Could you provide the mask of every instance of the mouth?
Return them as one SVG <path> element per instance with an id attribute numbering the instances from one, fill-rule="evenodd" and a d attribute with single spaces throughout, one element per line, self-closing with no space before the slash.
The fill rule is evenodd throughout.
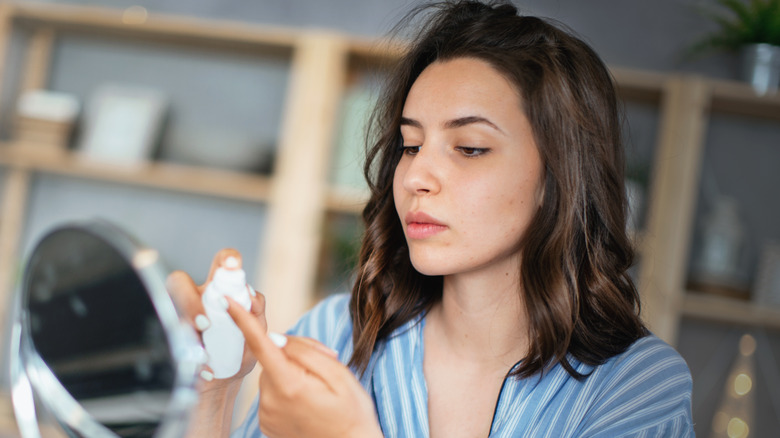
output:
<path id="1" fill-rule="evenodd" d="M 424 239 L 430 237 L 446 230 L 448 227 L 440 221 L 433 217 L 423 212 L 409 212 L 404 219 L 406 226 L 407 238 L 412 239 Z"/>

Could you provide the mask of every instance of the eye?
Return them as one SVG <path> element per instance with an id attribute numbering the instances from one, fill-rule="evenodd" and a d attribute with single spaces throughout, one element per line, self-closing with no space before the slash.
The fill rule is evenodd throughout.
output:
<path id="1" fill-rule="evenodd" d="M 419 151 L 421 146 L 410 146 L 402 145 L 400 149 L 402 150 L 404 154 L 409 155 L 416 155 Z"/>
<path id="2" fill-rule="evenodd" d="M 454 149 L 460 152 L 465 156 L 470 158 L 479 156 L 489 152 L 489 149 L 485 148 L 470 147 L 464 146 L 459 146 Z"/>

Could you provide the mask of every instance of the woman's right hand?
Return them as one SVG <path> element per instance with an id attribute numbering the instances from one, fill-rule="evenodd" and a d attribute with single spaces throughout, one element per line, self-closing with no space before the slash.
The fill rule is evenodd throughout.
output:
<path id="1" fill-rule="evenodd" d="M 212 281 L 214 274 L 218 268 L 224 265 L 226 260 L 232 257 L 238 260 L 239 268 L 241 264 L 241 254 L 233 249 L 222 249 L 214 256 L 206 282 L 201 285 L 197 285 L 188 274 L 182 271 L 176 271 L 170 274 L 166 283 L 166 287 L 176 303 L 182 319 L 192 325 L 200 337 L 204 330 L 208 328 L 209 323 L 201 298 L 208 284 Z M 237 374 L 232 377 L 224 379 L 214 379 L 210 368 L 204 364 L 200 388 L 201 398 L 209 396 L 212 392 L 237 391 L 244 376 L 251 372 L 257 362 L 249 349 L 245 346 L 241 368 Z M 267 330 L 267 325 L 265 315 L 265 300 L 263 295 L 258 292 L 254 291 L 250 311 L 263 328 Z M 214 394 L 221 399 L 221 396 Z"/>

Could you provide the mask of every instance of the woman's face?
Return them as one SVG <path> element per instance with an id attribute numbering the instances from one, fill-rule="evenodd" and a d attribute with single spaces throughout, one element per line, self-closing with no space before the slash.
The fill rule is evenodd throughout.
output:
<path id="1" fill-rule="evenodd" d="M 516 272 L 520 240 L 541 202 L 543 168 L 530 125 L 523 111 L 518 92 L 508 80 L 486 62 L 473 58 L 458 58 L 434 63 L 425 69 L 414 83 L 406 99 L 401 125 L 404 153 L 395 171 L 393 188 L 395 203 L 409 247 L 411 260 L 417 270 L 426 275 L 446 275 L 499 270 Z"/>

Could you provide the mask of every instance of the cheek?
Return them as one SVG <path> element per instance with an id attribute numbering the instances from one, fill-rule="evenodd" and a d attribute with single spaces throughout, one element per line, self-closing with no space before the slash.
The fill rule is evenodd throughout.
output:
<path id="1" fill-rule="evenodd" d="M 515 180 L 507 185 L 507 179 L 503 180 L 503 186 L 496 183 L 490 196 L 483 197 L 484 206 L 483 212 L 490 211 L 495 225 L 503 229 L 507 237 L 522 234 L 538 208 L 538 186 L 533 178 L 524 178 L 520 181 Z M 497 191 L 495 187 L 502 187 Z"/>
<path id="2" fill-rule="evenodd" d="M 401 193 L 403 188 L 402 184 L 403 178 L 403 172 L 399 165 L 395 168 L 393 179 L 393 186 L 392 186 L 394 198 L 397 206 L 398 200 L 402 193 Z"/>

